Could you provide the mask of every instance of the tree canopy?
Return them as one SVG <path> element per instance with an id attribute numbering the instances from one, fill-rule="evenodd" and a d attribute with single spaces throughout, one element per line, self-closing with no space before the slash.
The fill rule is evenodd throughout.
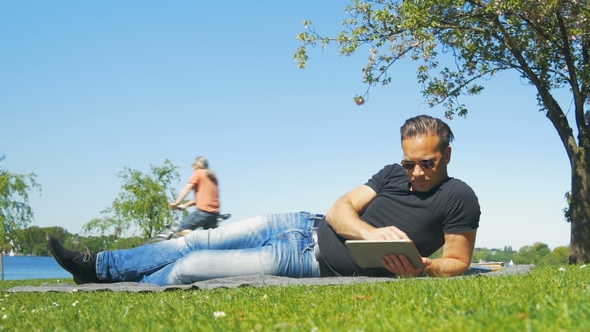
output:
<path id="1" fill-rule="evenodd" d="M 15 230 L 26 227 L 34 217 L 33 210 L 29 204 L 29 192 L 33 190 L 41 190 L 40 186 L 36 181 L 36 176 L 34 173 L 26 174 L 16 174 L 0 168 L 0 243 L 4 243 L 7 234 Z M 0 162 L 6 157 L 2 154 Z"/>
<path id="2" fill-rule="evenodd" d="M 102 235 L 110 228 L 116 233 L 134 226 L 141 230 L 143 236 L 150 237 L 155 233 L 162 231 L 164 227 L 172 219 L 172 213 L 168 206 L 169 202 L 173 201 L 177 194 L 173 186 L 179 182 L 178 167 L 173 165 L 167 158 L 162 166 L 150 165 L 150 174 L 144 174 L 140 171 L 126 167 L 116 175 L 122 179 L 121 191 L 110 207 L 102 211 L 103 217 L 93 219 L 83 226 L 83 232 L 90 232 L 98 229 Z"/>
<path id="3" fill-rule="evenodd" d="M 502 71 L 511 70 L 519 72 L 522 81 L 535 87 L 539 107 L 553 125 L 567 153 L 571 165 L 572 187 L 568 199 L 567 217 L 571 222 L 572 232 L 569 262 L 574 263 L 590 263 L 590 14 L 589 0 L 356 0 L 344 10 L 351 16 L 343 22 L 345 29 L 335 37 L 320 36 L 309 19 L 303 22 L 307 30 L 298 35 L 301 44 L 294 56 L 302 69 L 308 62 L 307 47 L 320 45 L 325 47 L 332 42 L 337 42 L 341 55 L 350 55 L 368 46 L 369 56 L 364 71 L 364 80 L 369 86 L 365 94 L 353 97 L 358 105 L 365 103 L 369 89 L 379 84 L 386 85 L 392 81 L 392 65 L 406 58 L 417 63 L 417 80 L 423 87 L 422 92 L 430 106 L 443 105 L 448 119 L 469 114 L 467 107 L 458 100 L 461 95 L 478 95 L 484 88 L 481 82 L 492 78 Z M 570 92 L 571 101 L 562 107 L 553 94 L 562 88 Z M 564 109 L 568 110 L 573 120 L 571 125 Z"/>

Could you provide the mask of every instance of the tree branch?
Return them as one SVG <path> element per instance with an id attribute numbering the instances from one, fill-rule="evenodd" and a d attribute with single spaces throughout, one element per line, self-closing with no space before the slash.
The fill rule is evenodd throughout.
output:
<path id="1" fill-rule="evenodd" d="M 494 20 L 495 24 L 502 33 L 507 47 L 518 62 L 526 75 L 536 87 L 544 103 L 547 107 L 547 117 L 552 123 L 556 129 L 571 161 L 576 154 L 577 145 L 574 139 L 571 128 L 569 127 L 567 119 L 560 106 L 550 93 L 549 89 L 545 84 L 529 66 L 526 60 L 518 48 L 508 32 L 497 16 Z"/>
<path id="2" fill-rule="evenodd" d="M 559 30 L 563 44 L 562 48 L 568 71 L 569 76 L 568 81 L 572 88 L 572 92 L 574 97 L 574 104 L 576 124 L 579 132 L 582 132 L 584 128 L 580 127 L 585 124 L 583 108 L 584 98 L 580 94 L 580 89 L 576 72 L 576 67 L 570 49 L 570 45 L 566 27 L 565 27 L 560 10 L 555 12 Z"/>

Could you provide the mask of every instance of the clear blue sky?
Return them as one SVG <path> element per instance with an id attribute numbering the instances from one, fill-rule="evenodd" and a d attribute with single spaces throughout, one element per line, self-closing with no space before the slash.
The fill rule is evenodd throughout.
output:
<path id="1" fill-rule="evenodd" d="M 394 84 L 372 88 L 369 102 L 359 108 L 352 97 L 365 91 L 361 70 L 369 53 L 365 50 L 352 57 L 340 57 L 335 43 L 326 50 L 311 50 L 308 68 L 300 71 L 293 59 L 303 19 L 311 19 L 320 33 L 336 34 L 347 17 L 343 10 L 348 1 L 277 1 L 123 1 L 78 2 L 70 1 L 0 1 L 0 154 L 7 155 L 0 167 L 15 173 L 36 173 L 43 194 L 33 194 L 30 201 L 35 213 L 34 226 L 62 226 L 73 234 L 110 204 L 120 191 L 120 179 L 114 175 L 126 166 L 145 172 L 169 159 L 180 168 L 179 190 L 190 177 L 192 159 L 204 154 L 219 176 L 223 212 L 232 214 L 231 222 L 259 214 L 303 211 L 325 213 L 339 196 L 362 184 L 385 165 L 402 159 L 398 130 L 405 119 L 421 113 L 443 118 L 443 108 L 427 108 L 415 78 L 416 63 L 405 61 L 393 67 Z M 541 241 L 553 248 L 570 244 L 570 226 L 563 219 L 564 195 L 570 188 L 570 171 L 567 156 L 554 128 L 537 107 L 533 88 L 522 84 L 516 73 L 504 73 L 486 83 L 482 95 L 462 99 L 471 112 L 466 119 L 456 118 L 449 122 L 456 136 L 449 174 L 468 183 L 479 197 L 482 213 L 476 246 L 492 248 L 511 246 L 515 249 Z M 567 96 L 562 106 L 569 108 Z"/>

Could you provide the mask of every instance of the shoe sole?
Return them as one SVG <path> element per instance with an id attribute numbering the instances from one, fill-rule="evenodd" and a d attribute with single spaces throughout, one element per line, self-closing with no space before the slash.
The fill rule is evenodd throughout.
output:
<path id="1" fill-rule="evenodd" d="M 46 238 L 46 242 L 54 258 L 61 267 L 65 270 L 72 274 L 73 278 L 77 285 L 83 284 L 82 280 L 67 269 L 61 261 L 56 254 L 52 245 L 51 246 L 51 242 L 50 238 Z"/>

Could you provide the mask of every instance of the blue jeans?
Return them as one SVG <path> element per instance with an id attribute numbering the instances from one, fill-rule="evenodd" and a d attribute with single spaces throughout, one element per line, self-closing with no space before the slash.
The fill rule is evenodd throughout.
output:
<path id="1" fill-rule="evenodd" d="M 183 230 L 194 230 L 199 227 L 208 228 L 214 228 L 217 224 L 217 218 L 218 214 L 196 209 L 196 210 L 188 214 L 182 221 L 177 231 L 179 232 Z"/>
<path id="2" fill-rule="evenodd" d="M 116 282 L 121 281 L 134 281 L 159 285 L 169 285 L 188 284 L 199 281 L 215 278 L 261 274 L 301 278 L 320 276 L 320 270 L 313 251 L 315 243 L 311 234 L 314 223 L 322 216 L 305 212 L 260 216 L 239 221 L 213 229 L 195 231 L 181 238 L 164 241 L 127 250 L 98 252 L 96 265 L 97 275 L 101 280 Z"/>

